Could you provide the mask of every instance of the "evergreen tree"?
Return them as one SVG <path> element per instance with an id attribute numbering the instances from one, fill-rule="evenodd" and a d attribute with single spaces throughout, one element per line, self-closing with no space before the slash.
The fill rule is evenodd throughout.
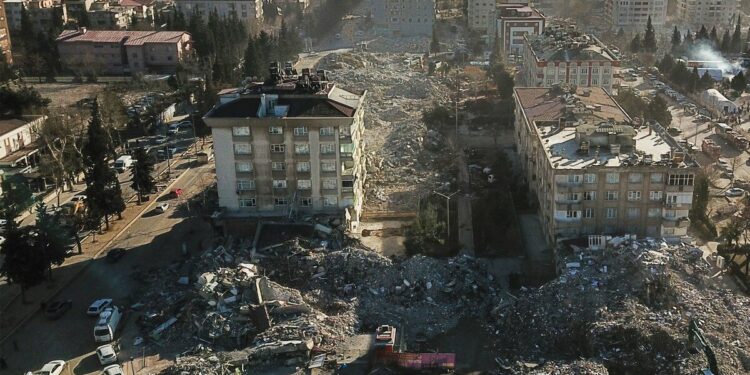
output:
<path id="1" fill-rule="evenodd" d="M 670 54 L 666 54 L 659 62 L 657 65 L 658 70 L 659 69 L 660 73 L 668 77 L 674 65 L 674 59 L 672 55 Z"/>
<path id="2" fill-rule="evenodd" d="M 731 43 L 731 39 L 730 35 L 729 30 L 725 30 L 723 37 L 722 37 L 720 49 L 723 53 L 729 53 L 730 51 Z"/>
<path id="3" fill-rule="evenodd" d="M 741 16 L 738 15 L 737 21 L 735 27 L 734 33 L 732 35 L 730 45 L 730 51 L 734 53 L 739 53 L 743 52 L 742 42 L 741 27 Z"/>
<path id="4" fill-rule="evenodd" d="M 720 47 L 721 42 L 720 42 L 717 30 L 715 26 L 713 26 L 710 32 L 709 37 L 710 40 L 715 49 Z"/>
<path id="5" fill-rule="evenodd" d="M 655 31 L 652 24 L 651 17 L 650 15 L 647 20 L 647 24 L 642 44 L 642 49 L 646 52 L 652 53 L 656 52 L 657 46 Z"/>
<path id="6" fill-rule="evenodd" d="M 145 150 L 141 147 L 135 149 L 133 156 L 136 161 L 132 168 L 132 184 L 133 188 L 138 194 L 138 201 L 141 202 L 144 194 L 150 194 L 155 190 L 156 186 L 154 179 L 152 175 L 154 169 L 154 165 Z"/>
<path id="7" fill-rule="evenodd" d="M 243 72 L 245 77 L 262 77 L 262 65 L 259 59 L 261 56 L 256 46 L 257 42 L 254 37 L 250 37 L 245 51 L 244 57 Z"/>
<path id="8" fill-rule="evenodd" d="M 432 39 L 430 45 L 430 51 L 431 53 L 435 53 L 440 52 L 440 44 L 437 33 L 436 27 L 433 27 L 432 34 Z"/>
<path id="9" fill-rule="evenodd" d="M 705 26 L 706 25 L 702 25 L 698 33 L 696 34 L 695 39 L 696 40 L 705 40 L 709 39 L 709 35 L 708 31 Z"/>
<path id="10" fill-rule="evenodd" d="M 672 37 L 671 41 L 672 51 L 673 53 L 677 52 L 680 48 L 682 43 L 682 36 L 680 32 L 677 28 L 676 25 L 674 28 Z"/>
<path id="11" fill-rule="evenodd" d="M 4 235 L 6 240 L 1 246 L 1 252 L 4 257 L 4 261 L 0 267 L 0 274 L 7 278 L 8 283 L 18 285 L 21 290 L 21 299 L 26 304 L 26 291 L 31 287 L 39 284 L 44 280 L 45 272 L 49 267 L 48 263 L 41 250 L 34 245 L 33 239 L 28 230 L 12 226 L 8 226 Z"/>
<path id="12" fill-rule="evenodd" d="M 2 178 L 2 195 L 0 195 L 0 217 L 5 218 L 16 218 L 28 207 L 33 203 L 33 195 L 31 190 L 23 177 L 19 173 Z M 12 221 L 8 220 L 9 224 Z"/>
<path id="13" fill-rule="evenodd" d="M 84 11 L 79 12 L 77 19 L 79 28 L 80 27 L 85 27 L 90 28 L 91 26 L 91 22 L 87 10 L 82 10 Z"/>
<path id="14" fill-rule="evenodd" d="M 625 32 L 623 28 L 620 28 L 617 33 L 616 36 L 617 40 L 623 40 L 625 37 Z"/>
<path id="15" fill-rule="evenodd" d="M 687 82 L 685 87 L 688 92 L 694 92 L 699 88 L 700 78 L 701 78 L 698 71 L 697 67 L 693 67 L 690 78 Z"/>
<path id="16" fill-rule="evenodd" d="M 714 84 L 714 80 L 713 79 L 708 72 L 707 70 L 701 77 L 701 79 L 699 83 L 699 88 L 702 90 L 713 88 Z"/>
<path id="17" fill-rule="evenodd" d="M 51 278 L 52 265 L 59 265 L 63 263 L 65 259 L 67 251 L 72 247 L 73 243 L 71 236 L 68 235 L 68 231 L 63 228 L 57 218 L 48 213 L 46 206 L 43 202 L 39 202 L 36 208 L 36 225 L 35 223 L 36 235 L 33 239 L 34 244 L 37 249 L 41 250 L 47 261 L 49 274 Z"/>
<path id="18" fill-rule="evenodd" d="M 502 45 L 501 40 L 500 38 L 495 37 L 493 42 L 491 55 L 490 58 L 490 64 L 493 64 L 502 63 L 503 59 L 503 49 Z"/>
<path id="19" fill-rule="evenodd" d="M 667 128 L 671 125 L 672 120 L 672 116 L 668 108 L 666 101 L 662 97 L 657 95 L 648 105 L 644 114 L 644 115 L 647 120 L 653 120 L 657 122 L 664 127 Z"/>
<path id="20" fill-rule="evenodd" d="M 639 34 L 636 34 L 631 41 L 630 46 L 630 51 L 633 53 L 637 53 L 641 52 L 642 48 L 642 44 L 641 39 Z"/>
<path id="21" fill-rule="evenodd" d="M 745 91 L 747 86 L 747 80 L 744 73 L 741 71 L 736 75 L 735 75 L 731 81 L 730 86 L 731 88 L 739 93 L 741 93 Z"/>
<path id="22" fill-rule="evenodd" d="M 683 39 L 683 45 L 691 46 L 694 42 L 694 38 L 692 32 L 688 29 Z"/>

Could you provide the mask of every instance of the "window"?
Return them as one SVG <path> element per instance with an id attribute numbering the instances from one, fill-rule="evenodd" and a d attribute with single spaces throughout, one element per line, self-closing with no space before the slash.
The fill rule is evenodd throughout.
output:
<path id="1" fill-rule="evenodd" d="M 320 136 L 333 136 L 335 133 L 335 131 L 334 127 L 323 127 L 321 128 L 320 129 Z"/>
<path id="2" fill-rule="evenodd" d="M 324 198 L 323 205 L 327 207 L 336 206 L 338 205 L 337 197 L 333 196 L 325 196 Z"/>
<path id="3" fill-rule="evenodd" d="M 312 205 L 312 198 L 306 197 L 308 198 L 301 198 L 300 201 L 300 205 L 303 207 L 311 207 Z"/>
<path id="4" fill-rule="evenodd" d="M 327 162 L 323 161 L 325 162 L 321 162 L 321 170 L 324 172 L 336 172 L 336 166 L 335 162 Z"/>
<path id="5" fill-rule="evenodd" d="M 675 175 L 669 175 L 668 185 L 673 186 L 693 186 L 694 182 L 694 174 L 673 174 Z"/>
<path id="6" fill-rule="evenodd" d="M 242 207 L 255 207 L 256 205 L 256 198 L 242 198 L 244 199 L 239 199 L 239 206 Z"/>
<path id="7" fill-rule="evenodd" d="M 641 199 L 641 191 L 628 191 L 628 200 L 631 201 L 640 201 Z"/>
<path id="8" fill-rule="evenodd" d="M 607 191 L 605 200 L 610 201 L 614 201 L 618 199 L 618 192 L 616 191 Z"/>
<path id="9" fill-rule="evenodd" d="M 304 136 L 308 134 L 308 128 L 303 126 L 304 127 L 295 127 L 294 130 L 294 135 L 297 136 Z"/>
<path id="10" fill-rule="evenodd" d="M 583 199 L 587 201 L 595 201 L 596 199 L 596 191 L 586 191 L 588 192 L 584 192 Z"/>
<path id="11" fill-rule="evenodd" d="M 286 166 L 284 162 L 272 162 L 272 170 L 275 171 L 284 171 L 286 168 Z"/>
<path id="12" fill-rule="evenodd" d="M 583 210 L 583 215 L 581 217 L 591 219 L 589 218 L 594 218 L 594 210 L 591 208 L 587 208 Z"/>
<path id="13" fill-rule="evenodd" d="M 606 182 L 609 184 L 615 184 L 619 183 L 620 179 L 620 177 L 618 173 L 607 173 L 606 176 Z"/>
<path id="14" fill-rule="evenodd" d="M 274 198 L 274 205 L 279 206 L 284 206 L 288 204 L 288 202 L 287 198 Z"/>
<path id="15" fill-rule="evenodd" d="M 565 200 L 570 201 L 578 201 L 579 199 L 579 194 L 577 193 L 567 193 L 565 196 Z"/>
<path id="16" fill-rule="evenodd" d="M 241 172 L 243 173 L 252 172 L 253 168 L 252 169 L 252 164 L 249 162 L 236 162 L 235 165 L 236 172 Z"/>
<path id="17" fill-rule="evenodd" d="M 250 135 L 250 127 L 245 126 L 243 127 L 233 127 L 232 130 L 234 136 L 246 136 Z"/>
<path id="18" fill-rule="evenodd" d="M 285 145 L 283 144 L 271 144 L 270 147 L 272 153 L 284 153 L 285 151 Z"/>
<path id="19" fill-rule="evenodd" d="M 310 162 L 298 162 L 296 168 L 297 172 L 310 172 L 311 166 Z"/>
<path id="20" fill-rule="evenodd" d="M 269 133 L 272 134 L 283 134 L 283 128 L 280 126 L 270 126 L 269 129 Z"/>
<path id="21" fill-rule="evenodd" d="M 310 152 L 310 148 L 309 144 L 305 143 L 297 143 L 299 144 L 295 144 L 295 154 L 302 155 L 309 154 Z"/>
<path id="22" fill-rule="evenodd" d="M 335 145 L 332 143 L 322 143 L 324 144 L 320 144 L 320 150 L 321 154 L 331 154 L 335 153 Z"/>
<path id="23" fill-rule="evenodd" d="M 287 181 L 285 180 L 273 180 L 272 185 L 273 183 L 273 188 L 278 189 L 283 189 L 287 188 Z"/>
<path id="24" fill-rule="evenodd" d="M 322 188 L 328 190 L 335 190 L 337 187 L 337 180 L 335 179 L 323 179 L 322 182 Z"/>
<path id="25" fill-rule="evenodd" d="M 627 214 L 628 218 L 633 219 L 640 217 L 640 209 L 638 208 L 628 208 L 627 210 Z"/>
<path id="26" fill-rule="evenodd" d="M 342 188 L 348 189 L 352 189 L 354 186 L 354 181 L 352 180 L 346 180 L 342 181 Z"/>
<path id="27" fill-rule="evenodd" d="M 663 183 L 663 173 L 653 173 L 650 175 L 650 179 L 651 183 Z"/>
<path id="28" fill-rule="evenodd" d="M 566 212 L 566 218 L 578 218 L 579 216 L 580 211 L 568 210 Z"/>
<path id="29" fill-rule="evenodd" d="M 606 208 L 605 213 L 606 218 L 609 219 L 615 219 L 617 216 L 617 209 L 615 208 Z"/>
<path id="30" fill-rule="evenodd" d="M 255 190 L 255 181 L 253 180 L 238 180 L 237 183 L 237 190 L 240 191 L 246 191 Z"/>
<path id="31" fill-rule="evenodd" d="M 312 183 L 311 185 L 311 180 L 298 180 L 297 183 L 297 188 L 301 190 L 307 190 L 311 189 Z"/>
<path id="32" fill-rule="evenodd" d="M 643 179 L 643 177 L 642 173 L 630 173 L 628 176 L 628 182 L 631 183 L 641 183 Z"/>
<path id="33" fill-rule="evenodd" d="M 251 153 L 251 145 L 247 143 L 235 143 L 234 146 L 234 153 L 237 155 L 246 155 Z"/>
<path id="34" fill-rule="evenodd" d="M 661 209 L 659 208 L 649 208 L 647 213 L 649 218 L 655 218 L 660 216 L 661 214 Z"/>
<path id="35" fill-rule="evenodd" d="M 673 204 L 679 203 L 678 202 L 678 196 L 674 194 L 667 194 L 665 199 L 666 203 Z"/>
<path id="36" fill-rule="evenodd" d="M 661 200 L 663 192 L 661 191 L 650 191 L 649 194 L 649 199 L 652 201 L 657 201 Z"/>
<path id="37" fill-rule="evenodd" d="M 588 173 L 584 175 L 584 182 L 588 184 L 591 184 L 596 183 L 596 174 L 595 174 Z"/>
<path id="38" fill-rule="evenodd" d="M 579 175 L 568 175 L 567 178 L 567 182 L 570 183 L 579 183 L 581 180 L 581 176 Z"/>

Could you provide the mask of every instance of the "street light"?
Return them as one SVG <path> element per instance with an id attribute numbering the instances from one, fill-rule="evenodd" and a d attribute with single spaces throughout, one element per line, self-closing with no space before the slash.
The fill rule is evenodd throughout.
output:
<path id="1" fill-rule="evenodd" d="M 451 233 L 450 228 L 451 230 L 450 223 L 450 201 L 452 197 L 453 196 L 459 192 L 461 190 L 458 190 L 454 192 L 447 195 L 444 194 L 436 191 L 433 191 L 433 193 L 438 195 L 444 198 L 446 198 L 447 204 L 447 238 L 449 246 L 450 246 L 450 239 Z"/>

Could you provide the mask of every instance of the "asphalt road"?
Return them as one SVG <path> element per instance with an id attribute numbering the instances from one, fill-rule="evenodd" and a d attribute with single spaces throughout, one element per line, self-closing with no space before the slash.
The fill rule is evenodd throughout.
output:
<path id="1" fill-rule="evenodd" d="M 187 188 L 186 194 L 180 198 L 167 200 L 171 207 L 162 215 L 147 211 L 111 246 L 127 248 L 127 253 L 118 263 L 112 264 L 106 262 L 103 258 L 97 259 L 75 280 L 60 293 L 58 299 L 71 299 L 74 307 L 57 321 L 50 321 L 38 313 L 2 345 L 2 355 L 9 367 L 0 374 L 19 374 L 29 370 L 36 370 L 48 361 L 62 359 L 69 362 L 68 367 L 62 374 L 76 374 L 99 373 L 102 368 L 98 363 L 93 352 L 99 344 L 95 343 L 93 337 L 94 318 L 85 315 L 85 310 L 92 301 L 101 298 L 114 298 L 115 304 L 128 306 L 137 301 L 139 296 L 131 294 L 139 282 L 131 275 L 137 270 L 154 268 L 168 265 L 180 256 L 180 252 L 183 242 L 192 251 L 197 251 L 203 238 L 209 234 L 210 230 L 201 218 L 193 217 L 183 206 L 188 197 L 199 192 L 213 181 L 212 164 L 189 170 L 178 179 L 175 186 Z M 123 335 L 132 335 L 134 330 L 133 317 L 127 319 Z M 132 347 L 132 341 L 121 343 L 124 350 L 132 352 L 141 350 Z M 130 354 L 124 354 L 121 359 L 127 359 Z"/>

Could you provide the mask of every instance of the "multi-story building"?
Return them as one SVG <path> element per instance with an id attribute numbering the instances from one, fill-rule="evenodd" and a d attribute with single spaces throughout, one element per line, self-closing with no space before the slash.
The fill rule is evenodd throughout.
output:
<path id="1" fill-rule="evenodd" d="M 526 86 L 535 87 L 550 87 L 556 84 L 572 84 L 582 87 L 602 87 L 610 91 L 613 81 L 614 69 L 620 65 L 620 60 L 608 47 L 592 35 L 582 34 L 578 31 L 561 28 L 548 27 L 542 35 L 536 36 L 523 36 L 524 44 L 524 80 Z"/>
<path id="2" fill-rule="evenodd" d="M 187 16 L 197 11 L 206 19 L 211 12 L 216 11 L 220 18 L 227 18 L 233 15 L 249 26 L 263 21 L 263 0 L 175 0 L 176 9 L 182 12 Z"/>
<path id="3" fill-rule="evenodd" d="M 21 15 L 24 8 L 28 13 L 31 24 L 35 31 L 47 32 L 53 25 L 64 25 L 67 21 L 67 12 L 65 7 L 58 3 L 56 3 L 51 0 L 6 0 L 5 4 L 9 29 L 15 32 L 21 30 Z"/>
<path id="4" fill-rule="evenodd" d="M 524 176 L 539 203 L 543 231 L 550 244 L 560 239 L 589 235 L 626 233 L 653 237 L 678 238 L 686 235 L 689 222 L 688 213 L 692 204 L 695 175 L 700 169 L 683 148 L 658 124 L 637 125 L 609 94 L 603 88 L 579 88 L 574 92 L 566 86 L 550 88 L 515 88 L 516 114 L 515 139 Z"/>
<path id="5" fill-rule="evenodd" d="M 677 0 L 677 5 L 678 17 L 684 25 L 695 30 L 704 25 L 709 29 L 715 25 L 718 29 L 730 27 L 740 13 L 740 0 Z"/>
<path id="6" fill-rule="evenodd" d="M 91 7 L 88 13 L 90 24 L 92 29 L 103 30 L 122 30 L 127 29 L 136 13 L 133 9 L 116 6 L 111 6 L 109 2 L 95 2 Z"/>
<path id="7" fill-rule="evenodd" d="M 36 142 L 37 128 L 46 120 L 46 116 L 24 116 L 20 118 L 6 118 L 0 119 L 0 169 L 5 173 L 22 172 L 36 163 L 36 155 L 39 149 Z"/>
<path id="8" fill-rule="evenodd" d="M 93 69 L 99 74 L 126 74 L 139 72 L 172 73 L 182 60 L 188 56 L 191 51 L 191 35 L 185 32 L 163 31 L 150 31 L 88 30 L 84 27 L 77 30 L 64 30 L 56 40 L 61 62 L 68 70 L 89 72 Z"/>
<path id="9" fill-rule="evenodd" d="M 91 6 L 95 0 L 64 0 L 62 1 L 68 13 L 72 17 L 76 17 L 76 18 L 80 17 L 81 13 L 90 11 Z"/>
<path id="10" fill-rule="evenodd" d="M 5 58 L 8 63 L 12 63 L 12 53 L 10 35 L 10 31 L 4 3 L 0 0 L 0 48 Z"/>
<path id="11" fill-rule="evenodd" d="M 539 35 L 545 30 L 546 17 L 536 9 L 527 4 L 511 3 L 506 4 L 499 4 L 497 7 L 497 16 L 495 29 L 496 33 L 496 37 L 499 37 L 506 54 L 520 55 L 524 47 L 524 35 Z"/>
<path id="12" fill-rule="evenodd" d="M 384 0 L 386 7 L 386 19 L 389 31 L 395 35 L 405 36 L 418 35 L 432 35 L 433 27 L 436 15 L 436 5 L 435 0 Z"/>
<path id="13" fill-rule="evenodd" d="M 289 68 L 281 71 L 272 67 L 271 82 L 254 83 L 238 90 L 222 93 L 219 104 L 206 115 L 204 120 L 212 128 L 218 185 L 219 203 L 229 214 L 251 216 L 287 216 L 297 213 L 344 213 L 353 225 L 358 222 L 364 198 L 363 187 L 366 177 L 363 136 L 363 109 L 366 92 L 350 92 L 327 80 L 325 71 L 311 72 L 305 68 L 299 76 Z"/>
<path id="14" fill-rule="evenodd" d="M 477 31 L 483 33 L 493 30 L 496 19 L 497 6 L 496 4 L 497 0 L 469 0 L 467 12 L 468 13 L 467 18 L 468 26 L 472 29 Z"/>
<path id="15" fill-rule="evenodd" d="M 657 28 L 665 24 L 667 17 L 667 12 L 668 0 L 625 0 L 606 0 L 605 5 L 605 15 L 610 20 L 612 29 L 617 30 L 622 29 L 628 31 L 642 31 L 645 27 L 650 16 L 652 20 L 652 25 Z"/>

